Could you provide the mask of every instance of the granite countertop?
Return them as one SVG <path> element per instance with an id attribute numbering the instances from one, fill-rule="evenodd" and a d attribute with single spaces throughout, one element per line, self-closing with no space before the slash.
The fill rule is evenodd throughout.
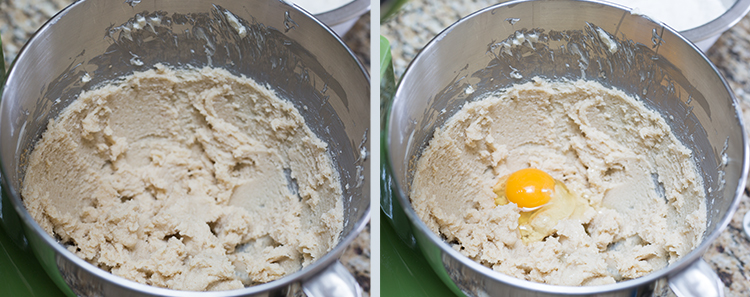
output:
<path id="1" fill-rule="evenodd" d="M 395 15 L 381 25 L 381 32 L 391 43 L 394 70 L 397 81 L 411 61 L 426 43 L 444 29 L 461 18 L 473 12 L 501 1 L 481 0 L 462 1 L 440 0 L 412 0 L 404 5 L 399 13 Z M 738 209 L 728 227 L 712 245 L 703 257 L 716 271 L 724 284 L 726 296 L 750 296 L 750 264 L 750 242 L 742 230 L 743 217 L 750 209 L 750 188 L 746 188 Z M 717 67 L 735 93 L 742 109 L 746 125 L 750 125 L 750 16 L 746 16 L 735 26 L 723 34 L 713 47 L 707 52 L 707 56 Z"/>
<path id="2" fill-rule="evenodd" d="M 6 67 L 9 67 L 21 48 L 37 29 L 58 12 L 75 1 L 71 0 L 1 0 L 0 5 L 0 35 L 2 39 Z M 340 260 L 350 271 L 363 289 L 364 296 L 369 296 L 370 288 L 370 224 L 368 223 L 365 229 L 345 251 Z M 370 69 L 370 13 L 368 12 L 361 17 L 342 39 L 349 46 L 366 69 Z"/>

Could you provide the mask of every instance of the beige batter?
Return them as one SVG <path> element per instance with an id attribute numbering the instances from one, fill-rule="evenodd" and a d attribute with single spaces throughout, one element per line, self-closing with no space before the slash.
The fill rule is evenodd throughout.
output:
<path id="1" fill-rule="evenodd" d="M 121 81 L 81 94 L 48 128 L 32 153 L 22 189 L 25 205 L 40 225 L 78 256 L 114 274 L 145 284 L 181 290 L 227 290 L 271 281 L 296 271 L 321 257 L 334 247 L 342 230 L 343 203 L 338 173 L 333 169 L 326 144 L 314 135 L 291 103 L 279 99 L 274 92 L 248 78 L 234 76 L 225 70 L 208 68 L 177 70 L 159 66 L 154 69 L 125 77 Z"/>
<path id="2" fill-rule="evenodd" d="M 530 281 L 561 285 L 598 285 L 639 277 L 666 266 L 689 252 L 700 243 L 706 226 L 705 192 L 689 150 L 677 140 L 663 118 L 626 94 L 591 81 L 551 82 L 536 78 L 531 82 L 515 86 L 480 101 L 468 103 L 443 126 L 435 131 L 434 136 L 418 161 L 411 192 L 411 199 L 416 212 L 432 231 L 440 235 L 462 254 L 499 272 Z M 541 241 L 525 244 L 519 237 L 518 227 L 519 209 L 514 203 L 495 207 L 493 188 L 501 177 L 526 167 L 543 169 L 589 203 L 580 219 L 561 220 L 554 225 L 555 232 Z"/>

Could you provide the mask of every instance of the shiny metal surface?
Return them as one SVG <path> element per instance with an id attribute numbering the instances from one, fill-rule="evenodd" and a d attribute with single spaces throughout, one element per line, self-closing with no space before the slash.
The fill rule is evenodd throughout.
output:
<path id="1" fill-rule="evenodd" d="M 724 297 L 723 283 L 713 270 L 702 258 L 692 264 L 690 268 L 670 278 L 669 283 L 670 288 L 675 292 L 677 296 L 715 297 Z"/>
<path id="2" fill-rule="evenodd" d="M 355 279 L 341 263 L 337 261 L 322 272 L 302 284 L 303 290 L 308 297 L 324 297 L 328 296 L 351 297 L 362 297 L 362 290 Z"/>
<path id="3" fill-rule="evenodd" d="M 302 292 L 301 284 L 334 263 L 369 220 L 369 86 L 369 78 L 363 67 L 335 34 L 309 15 L 281 1 L 212 1 L 180 0 L 106 1 L 83 0 L 75 3 L 55 16 L 36 33 L 21 51 L 9 72 L 0 103 L 0 160 L 3 194 L 2 210 L 4 226 L 19 234 L 21 227 L 29 245 L 51 278 L 70 296 L 297 296 Z M 279 95 L 295 104 L 313 131 L 327 143 L 335 166 L 339 168 L 344 196 L 344 231 L 339 244 L 325 256 L 302 270 L 276 281 L 244 289 L 220 292 L 185 292 L 147 286 L 114 276 L 76 257 L 42 230 L 24 208 L 19 192 L 25 169 L 25 159 L 44 130 L 49 119 L 55 118 L 80 93 L 123 75 L 149 68 L 158 63 L 179 67 L 207 65 L 224 68 L 237 75 L 242 74 L 272 87 Z M 230 13 L 240 20 L 246 31 L 236 29 L 227 18 Z M 147 24 L 138 30 L 132 27 L 143 18 Z M 92 78 L 87 82 L 81 79 L 87 74 Z M 15 228 L 9 221 L 19 223 Z"/>
<path id="4" fill-rule="evenodd" d="M 739 202 L 748 172 L 746 141 L 738 106 L 728 86 L 713 66 L 698 49 L 672 30 L 623 9 L 597 1 L 540 0 L 536 1 L 511 1 L 484 9 L 459 21 L 435 37 L 412 62 L 403 76 L 389 111 L 385 138 L 386 158 L 394 204 L 382 206 L 391 210 L 396 227 L 410 234 L 438 275 L 458 294 L 469 296 L 659 296 L 667 290 L 667 281 L 692 266 L 727 225 Z M 416 161 L 436 127 L 440 126 L 466 102 L 479 99 L 487 92 L 528 81 L 536 75 L 554 79 L 591 79 L 639 97 L 649 107 L 662 114 L 679 140 L 691 149 L 707 191 L 707 229 L 702 243 L 693 251 L 668 267 L 643 277 L 609 285 L 581 287 L 556 286 L 525 281 L 497 273 L 461 255 L 428 229 L 411 207 L 408 194 Z M 504 46 L 503 41 L 512 41 L 516 33 L 538 33 L 538 42 L 526 41 L 517 46 Z M 615 53 L 608 51 L 605 38 L 598 34 L 599 27 L 619 46 Z M 475 92 L 465 92 L 469 85 Z"/>

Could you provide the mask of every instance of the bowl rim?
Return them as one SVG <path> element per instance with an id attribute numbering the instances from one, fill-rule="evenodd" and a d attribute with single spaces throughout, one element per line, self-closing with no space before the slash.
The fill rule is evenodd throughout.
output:
<path id="1" fill-rule="evenodd" d="M 567 295 L 609 293 L 634 288 L 654 282 L 662 278 L 675 275 L 699 261 L 701 257 L 727 226 L 740 203 L 745 187 L 750 166 L 749 157 L 750 151 L 747 144 L 748 140 L 741 111 L 734 94 L 724 78 L 713 63 L 691 41 L 670 27 L 663 26 L 699 54 L 718 77 L 727 91 L 734 108 L 734 116 L 738 119 L 742 138 L 742 164 L 740 180 L 734 192 L 734 197 L 727 213 L 717 224 L 713 232 L 707 235 L 699 245 L 686 255 L 668 266 L 640 277 L 619 282 L 613 284 L 590 286 L 565 286 L 540 283 L 524 280 L 501 273 L 472 260 L 455 250 L 436 234 L 421 220 L 412 206 L 409 196 L 405 191 L 398 178 L 392 178 L 394 192 L 398 194 L 398 199 L 413 228 L 417 229 L 420 233 L 428 238 L 431 243 L 439 248 L 443 255 L 447 255 L 473 270 L 492 280 L 520 289 L 543 293 Z M 493 5 L 479 10 L 464 17 L 449 26 L 430 40 L 409 64 L 399 82 L 404 81 L 409 74 L 409 70 L 433 48 L 438 47 L 440 40 L 458 26 L 481 14 L 490 13 L 495 9 L 527 2 L 543 2 L 552 0 L 513 0 Z M 396 107 L 393 103 L 403 91 L 404 87 L 400 82 L 395 94 L 388 107 L 385 126 L 385 138 L 386 142 L 383 146 L 385 153 L 384 163 L 389 175 L 394 176 L 393 172 L 391 148 L 393 145 L 391 128 L 395 122 L 391 111 Z M 575 4 L 579 2 L 598 4 L 630 12 L 630 8 L 601 0 L 563 0 Z M 641 16 L 658 25 L 662 24 L 647 17 Z M 420 249 L 425 250 L 423 246 L 419 245 Z M 744 1 L 750 3 L 750 0 L 737 0 Z"/>

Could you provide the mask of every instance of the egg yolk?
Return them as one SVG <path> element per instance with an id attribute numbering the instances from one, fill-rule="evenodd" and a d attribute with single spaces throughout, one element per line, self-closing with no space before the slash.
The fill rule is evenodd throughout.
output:
<path id="1" fill-rule="evenodd" d="M 509 175 L 501 177 L 493 188 L 493 192 L 497 195 L 494 203 L 499 206 L 513 203 L 517 205 L 520 212 L 518 220 L 518 231 L 523 242 L 528 243 L 542 240 L 555 232 L 555 227 L 559 221 L 569 219 L 580 219 L 589 207 L 587 202 L 577 195 L 571 193 L 563 183 L 555 179 L 545 172 L 538 169 L 529 168 L 519 170 Z"/>
<path id="2" fill-rule="evenodd" d="M 542 170 L 531 168 L 525 168 L 517 171 L 509 175 L 505 185 L 505 195 L 508 200 L 518 205 L 519 208 L 531 210 L 547 204 L 554 194 L 555 184 L 555 180 L 548 174 Z"/>

